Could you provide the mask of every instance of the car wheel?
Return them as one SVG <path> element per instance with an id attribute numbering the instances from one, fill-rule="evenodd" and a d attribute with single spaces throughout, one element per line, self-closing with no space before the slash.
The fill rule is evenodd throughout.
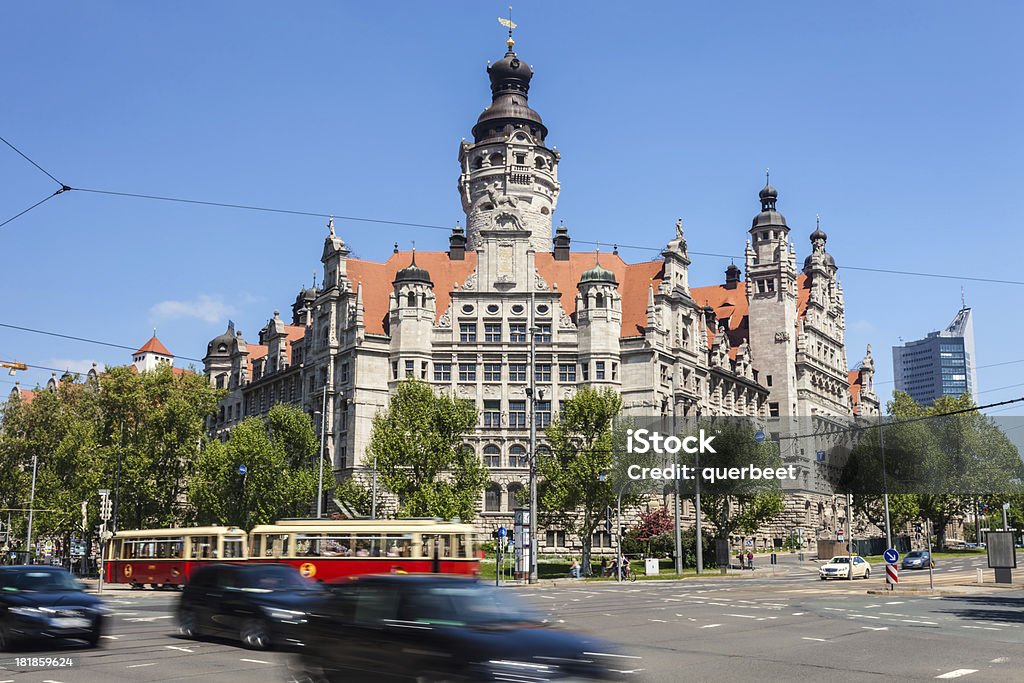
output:
<path id="1" fill-rule="evenodd" d="M 863 577 L 865 579 L 869 579 L 870 577 L 870 570 L 869 568 L 865 570 Z"/>
<path id="2" fill-rule="evenodd" d="M 184 608 L 179 611 L 178 618 L 178 634 L 185 638 L 193 639 L 198 637 L 199 633 L 197 621 L 194 611 L 190 609 Z"/>
<path id="3" fill-rule="evenodd" d="M 243 624 L 240 633 L 240 638 L 244 646 L 250 649 L 257 650 L 263 650 L 268 648 L 270 644 L 270 636 L 268 627 L 265 621 L 258 619 L 250 619 Z"/>
<path id="4" fill-rule="evenodd" d="M 91 648 L 95 648 L 99 646 L 101 635 L 101 630 L 98 628 L 90 633 L 86 638 L 87 645 Z"/>
<path id="5" fill-rule="evenodd" d="M 0 652 L 4 652 L 12 649 L 13 644 L 13 640 L 4 626 L 0 624 Z"/>

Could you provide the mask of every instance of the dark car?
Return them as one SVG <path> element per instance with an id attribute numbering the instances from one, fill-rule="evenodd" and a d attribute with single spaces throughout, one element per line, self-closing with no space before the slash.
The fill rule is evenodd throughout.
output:
<path id="1" fill-rule="evenodd" d="M 286 645 L 290 642 L 282 636 L 283 625 L 303 623 L 311 606 L 324 595 L 319 585 L 304 578 L 293 567 L 282 564 L 215 564 L 196 569 L 183 589 L 177 613 L 180 636 L 194 638 L 209 635 L 237 638 L 249 649 L 265 649 L 273 645 Z"/>
<path id="2" fill-rule="evenodd" d="M 929 567 L 929 562 L 934 568 L 934 560 L 926 550 L 916 550 L 908 553 L 903 559 L 901 565 L 901 569 L 924 569 Z"/>
<path id="3" fill-rule="evenodd" d="M 550 628 L 511 594 L 466 577 L 430 575 L 377 575 L 359 577 L 328 585 L 330 596 L 303 624 L 294 627 L 306 647 L 291 662 L 296 681 L 511 681 L 590 680 L 622 678 L 609 668 L 622 663 L 614 648 L 605 642 L 563 630 Z"/>
<path id="4" fill-rule="evenodd" d="M 2 566 L 0 570 L 0 651 L 9 650 L 19 641 L 70 639 L 84 640 L 92 647 L 97 646 L 105 625 L 105 618 L 109 612 L 100 598 L 84 592 L 80 583 L 64 568 L 50 566 Z"/>

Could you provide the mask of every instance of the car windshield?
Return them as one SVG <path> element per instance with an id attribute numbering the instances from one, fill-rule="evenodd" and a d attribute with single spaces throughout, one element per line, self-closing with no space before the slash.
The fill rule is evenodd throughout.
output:
<path id="1" fill-rule="evenodd" d="M 513 624 L 539 625 L 544 620 L 519 599 L 489 587 L 475 585 L 471 586 L 432 586 L 407 595 L 403 611 L 405 620 L 426 623 L 453 625 L 466 625 L 478 627 L 506 627 Z"/>
<path id="2" fill-rule="evenodd" d="M 921 551 L 911 551 L 907 556 L 907 558 L 919 558 L 923 557 L 927 554 Z"/>
<path id="3" fill-rule="evenodd" d="M 315 590 L 316 586 L 302 577 L 297 571 L 288 567 L 262 567 L 258 569 L 239 572 L 237 588 L 249 592 L 303 591 Z"/>
<path id="4" fill-rule="evenodd" d="M 829 563 L 832 564 L 845 564 L 849 563 L 849 557 L 833 557 Z"/>
<path id="5" fill-rule="evenodd" d="M 40 569 L 27 571 L 9 572 L 0 575 L 0 586 L 5 590 L 43 592 L 66 591 L 80 591 L 81 587 L 70 573 L 58 570 Z"/>

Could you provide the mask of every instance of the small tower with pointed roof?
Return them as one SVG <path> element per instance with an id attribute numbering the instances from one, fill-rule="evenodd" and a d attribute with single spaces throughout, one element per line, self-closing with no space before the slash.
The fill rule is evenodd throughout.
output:
<path id="1" fill-rule="evenodd" d="M 595 264 L 581 274 L 576 301 L 576 311 L 580 365 L 588 370 L 584 374 L 589 376 L 589 384 L 618 385 L 621 381 L 618 365 L 621 355 L 620 342 L 622 318 L 622 304 L 616 276 L 613 272 L 603 267 L 600 262 L 600 252 L 595 252 Z"/>
<path id="2" fill-rule="evenodd" d="M 392 366 L 392 378 L 401 380 L 406 378 L 425 379 L 431 358 L 432 344 L 432 332 L 435 319 L 436 302 L 433 290 L 434 284 L 428 271 L 416 264 L 416 252 L 413 248 L 409 265 L 397 271 L 392 284 L 393 290 L 390 296 L 389 322 L 391 339 L 390 351 Z"/>
<path id="3" fill-rule="evenodd" d="M 133 364 L 139 372 L 144 372 L 156 369 L 162 364 L 173 366 L 174 360 L 174 356 L 156 336 L 154 330 L 154 335 L 141 347 L 131 355 Z"/>

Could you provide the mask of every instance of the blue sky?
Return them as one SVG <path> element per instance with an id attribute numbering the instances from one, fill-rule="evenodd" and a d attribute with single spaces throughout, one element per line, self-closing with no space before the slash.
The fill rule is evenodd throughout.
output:
<path id="1" fill-rule="evenodd" d="M 1024 104 L 1019 71 L 1024 55 L 1018 32 L 1024 13 L 1021 3 L 880 2 L 664 3 L 516 3 L 517 52 L 536 69 L 529 100 L 551 130 L 547 141 L 560 149 L 562 192 L 556 214 L 575 238 L 661 247 L 672 236 L 675 217 L 684 217 L 690 250 L 740 255 L 768 166 L 802 261 L 819 213 L 846 292 L 850 366 L 873 344 L 881 382 L 892 379 L 890 345 L 945 326 L 959 307 L 961 285 L 975 310 L 978 362 L 983 365 L 1024 359 L 1024 324 L 1015 309 L 1024 286 L 865 273 L 843 265 L 1023 280 L 1019 267 Z M 5 7 L 4 72 L 0 133 L 67 185 L 444 225 L 463 218 L 456 188 L 458 146 L 490 99 L 484 65 L 504 53 L 503 2 L 271 3 L 250 1 L 214 3 L 32 3 Z M 71 192 L 55 198 L 0 230 L 2 322 L 131 345 L 144 343 L 154 328 L 174 354 L 199 358 L 230 317 L 251 341 L 276 307 L 285 311 L 318 266 L 325 222 L 320 218 L 254 213 Z M 0 328 L 0 358 L 59 368 L 126 363 L 129 352 Z M 444 232 L 340 221 L 338 230 L 361 258 L 385 259 L 393 243 L 442 250 Z M 0 221 L 53 192 L 55 184 L 6 147 L 0 147 Z M 978 370 L 982 403 L 1024 396 L 1024 375 L 1024 362 Z M 718 283 L 729 260 L 694 255 L 692 283 Z M 46 381 L 48 370 L 20 374 L 23 385 Z M 623 250 L 627 261 L 647 260 L 655 252 Z M 13 377 L 1 376 L 0 392 L 11 389 Z"/>

